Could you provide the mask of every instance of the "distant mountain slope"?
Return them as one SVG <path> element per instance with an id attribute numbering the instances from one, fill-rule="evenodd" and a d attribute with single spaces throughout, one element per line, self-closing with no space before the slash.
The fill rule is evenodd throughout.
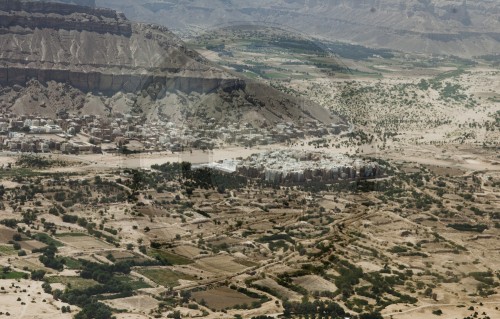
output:
<path id="1" fill-rule="evenodd" d="M 91 7 L 95 7 L 96 2 L 94 1 L 96 0 L 30 0 L 30 1 L 49 2 L 56 2 L 70 4 L 85 6 Z"/>
<path id="2" fill-rule="evenodd" d="M 83 90 L 114 91 L 133 91 L 154 80 L 154 76 L 161 78 L 179 78 L 173 85 L 186 86 L 192 85 L 182 89 L 210 90 L 220 84 L 220 79 L 233 77 L 209 64 L 193 51 L 186 49 L 182 41 L 162 27 L 140 24 L 134 24 L 127 20 L 124 15 L 108 9 L 95 9 L 87 7 L 56 3 L 24 2 L 5 0 L 0 0 L 0 26 L 2 30 L 0 37 L 0 82 L 17 83 L 22 84 L 27 79 L 35 77 L 41 80 L 45 77 L 63 81 Z M 210 79 L 214 79 L 212 86 L 208 83 Z"/>
<path id="3" fill-rule="evenodd" d="M 158 117 L 175 109 L 179 115 L 184 108 L 191 108 L 191 114 L 209 114 L 221 122 L 234 120 L 245 116 L 245 112 L 253 114 L 249 118 L 262 125 L 283 121 L 319 121 L 328 123 L 339 120 L 318 105 L 287 96 L 261 84 L 251 83 L 209 62 L 196 52 L 188 49 L 182 41 L 164 27 L 148 24 L 132 23 L 121 14 L 109 9 L 101 9 L 54 2 L 48 3 L 11 0 L 0 0 L 0 85 L 10 87 L 17 85 L 22 88 L 0 90 L 0 110 L 7 112 L 39 114 L 53 116 L 62 108 L 82 113 L 97 109 L 104 113 L 113 111 L 113 105 L 126 112 L 140 112 L 149 117 Z M 62 87 L 48 82 L 61 83 Z M 125 99 L 123 93 L 131 95 Z M 76 97 L 69 100 L 68 95 Z"/>
<path id="4" fill-rule="evenodd" d="M 117 9 L 140 21 L 152 21 L 169 27 L 179 34 L 184 35 L 221 24 L 248 22 L 277 24 L 298 30 L 312 36 L 325 37 L 331 40 L 347 41 L 374 47 L 381 47 L 413 52 L 470 56 L 496 53 L 500 51 L 500 3 L 496 0 L 478 0 L 474 1 L 458 0 L 277 0 L 273 1 L 261 0 L 248 1 L 238 0 L 97 0 L 97 5 Z"/>

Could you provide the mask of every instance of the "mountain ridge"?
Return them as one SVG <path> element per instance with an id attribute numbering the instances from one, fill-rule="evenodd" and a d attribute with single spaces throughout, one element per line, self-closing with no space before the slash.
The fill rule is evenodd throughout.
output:
<path id="1" fill-rule="evenodd" d="M 61 107 L 76 112 L 85 112 L 85 104 L 98 95 L 103 101 L 98 103 L 104 112 L 118 93 L 124 105 L 133 99 L 132 106 L 124 109 L 128 112 L 134 109 L 154 118 L 173 109 L 179 114 L 186 108 L 205 108 L 222 122 L 235 120 L 228 114 L 240 117 L 248 113 L 254 114 L 250 118 L 260 125 L 266 122 L 270 124 L 282 121 L 318 121 L 324 123 L 341 121 L 317 104 L 292 97 L 259 83 L 253 83 L 210 62 L 187 46 L 165 27 L 152 24 L 131 22 L 122 14 L 109 9 L 95 8 L 55 2 L 48 3 L 13 0 L 0 0 L 0 48 L 0 85 L 7 87 L 0 99 L 0 109 L 7 113 L 18 107 L 18 113 L 27 112 L 55 116 Z M 70 91 L 81 98 L 69 100 L 64 98 L 64 87 L 54 89 L 59 93 L 54 95 L 48 82 L 57 82 L 71 87 Z M 205 110 L 190 110 L 196 114 L 206 114 Z M 14 90 L 8 88 L 16 85 L 26 88 Z M 128 93 L 132 94 L 126 100 L 123 96 Z M 214 107 L 222 110 L 213 113 Z"/>
<path id="2" fill-rule="evenodd" d="M 281 0 L 271 2 L 259 0 L 250 3 L 238 0 L 198 1 L 194 2 L 185 0 L 159 1 L 141 0 L 135 1 L 97 0 L 99 6 L 110 7 L 124 12 L 138 21 L 152 21 L 166 26 L 182 36 L 188 37 L 196 34 L 198 29 L 216 28 L 219 23 L 250 23 L 260 24 L 271 23 L 300 30 L 305 34 L 330 40 L 349 42 L 374 47 L 419 53 L 470 56 L 491 54 L 500 51 L 500 21 L 498 17 L 500 6 L 494 1 L 483 0 L 473 2 L 462 0 L 418 0 L 402 1 L 398 0 L 356 1 L 334 0 L 321 1 L 311 0 Z"/>

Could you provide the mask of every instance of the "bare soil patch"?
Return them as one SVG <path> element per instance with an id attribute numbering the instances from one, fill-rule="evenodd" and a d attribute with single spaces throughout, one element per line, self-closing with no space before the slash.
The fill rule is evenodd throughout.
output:
<path id="1" fill-rule="evenodd" d="M 13 235 L 17 233 L 17 231 L 15 231 L 12 229 L 2 226 L 0 226 L 0 243 L 7 243 L 12 240 Z"/>
<path id="2" fill-rule="evenodd" d="M 219 256 L 209 257 L 197 260 L 196 264 L 199 268 L 210 272 L 217 273 L 237 273 L 242 271 L 246 269 L 247 267 L 239 263 L 235 262 L 233 257 L 229 256 L 221 255 Z"/>
<path id="3" fill-rule="evenodd" d="M 4 314 L 1 318 L 27 318 L 50 319 L 69 319 L 73 317 L 78 307 L 71 305 L 72 313 L 62 313 L 60 307 L 68 305 L 59 300 L 55 300 L 51 294 L 46 294 L 41 286 L 43 282 L 37 282 L 29 280 L 20 280 L 19 282 L 15 280 L 0 280 L 0 286 L 4 287 L 1 298 L 1 310 Z M 5 316 L 7 312 L 11 316 Z"/>
<path id="4" fill-rule="evenodd" d="M 59 236 L 56 238 L 67 245 L 74 247 L 78 249 L 86 250 L 95 249 L 108 249 L 112 247 L 112 246 L 104 242 L 89 236 Z"/>
<path id="5" fill-rule="evenodd" d="M 39 249 L 47 247 L 47 245 L 41 242 L 34 240 L 28 240 L 26 241 L 20 241 L 19 243 L 22 249 L 31 251 L 37 249 Z"/>
<path id="6" fill-rule="evenodd" d="M 328 291 L 333 292 L 337 290 L 337 287 L 331 282 L 319 276 L 315 275 L 305 275 L 307 276 L 298 277 L 293 280 L 294 283 L 304 288 L 310 292 L 318 291 L 320 292 L 324 291 Z"/>
<path id="7" fill-rule="evenodd" d="M 201 251 L 199 248 L 191 246 L 185 245 L 181 245 L 183 246 L 178 246 L 174 248 L 174 252 L 177 254 L 190 258 L 192 258 L 199 255 Z"/>
<path id="8" fill-rule="evenodd" d="M 118 309 L 125 309 L 132 312 L 135 311 L 145 312 L 147 313 L 151 310 L 155 309 L 158 305 L 158 301 L 152 297 L 144 295 L 139 296 L 135 296 L 124 298 L 109 300 L 103 301 L 108 305 L 113 308 Z"/>

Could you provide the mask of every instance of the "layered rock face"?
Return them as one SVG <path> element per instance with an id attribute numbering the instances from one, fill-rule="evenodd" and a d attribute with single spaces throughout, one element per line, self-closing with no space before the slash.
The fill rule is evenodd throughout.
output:
<path id="1" fill-rule="evenodd" d="M 239 79 L 210 78 L 168 75 L 134 74 L 120 74 L 104 73 L 96 71 L 84 72 L 66 69 L 39 69 L 23 67 L 10 67 L 0 67 L 0 85 L 23 85 L 33 79 L 43 83 L 49 81 L 54 81 L 68 84 L 83 91 L 89 91 L 109 93 L 122 92 L 132 93 L 137 92 L 154 84 L 159 84 L 166 90 L 172 91 L 208 93 L 221 88 L 228 90 L 244 89 L 246 84 L 243 80 Z"/>
<path id="2" fill-rule="evenodd" d="M 0 0 L 0 27 L 5 28 L 16 26 L 31 29 L 39 28 L 72 30 L 129 35 L 132 33 L 132 27 L 123 14 L 118 14 L 114 10 L 101 8 L 93 8 L 96 3 L 84 2 L 86 5 L 76 5 L 67 3 L 51 2 L 26 1 L 10 0 Z"/>
<path id="3" fill-rule="evenodd" d="M 24 84 L 33 78 L 41 82 L 54 81 L 66 83 L 83 91 L 95 91 L 107 93 L 124 92 L 137 92 L 153 83 L 158 84 L 168 90 L 206 93 L 221 87 L 226 88 L 239 89 L 244 87 L 244 82 L 210 65 L 196 53 L 187 49 L 180 41 L 163 27 L 141 24 L 134 24 L 127 20 L 124 15 L 111 10 L 61 3 L 28 2 L 15 0 L 0 0 L 0 85 Z"/>
<path id="4" fill-rule="evenodd" d="M 219 123 L 235 123 L 241 119 L 257 127 L 268 127 L 280 122 L 290 122 L 300 124 L 314 122 L 329 124 L 343 121 L 319 105 L 282 93 L 261 83 L 249 82 L 208 61 L 196 52 L 187 48 L 181 40 L 164 27 L 156 25 L 131 23 L 124 15 L 111 10 L 54 2 L 32 2 L 16 0 L 0 0 L 0 113 L 33 114 L 55 117 L 61 109 L 73 114 L 125 112 L 133 112 L 153 121 L 159 120 L 176 121 L 195 126 L 207 123 L 208 119 L 215 119 Z M 69 92 L 72 98 L 66 101 Z"/>
<path id="5" fill-rule="evenodd" d="M 31 1 L 54 2 L 64 3 L 71 4 L 79 5 L 83 6 L 94 7 L 96 6 L 96 1 L 94 0 L 31 0 Z"/>

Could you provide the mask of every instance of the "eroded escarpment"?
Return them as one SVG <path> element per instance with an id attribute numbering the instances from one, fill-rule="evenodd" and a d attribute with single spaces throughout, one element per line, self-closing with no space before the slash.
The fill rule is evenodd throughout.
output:
<path id="1" fill-rule="evenodd" d="M 68 84 L 83 91 L 97 91 L 106 93 L 123 92 L 138 92 L 152 84 L 159 84 L 167 90 L 174 91 L 206 93 L 211 92 L 219 88 L 230 89 L 244 89 L 245 83 L 242 79 L 220 78 L 211 78 L 192 76 L 163 75 L 141 74 L 117 74 L 100 72 L 96 71 L 92 72 L 82 72 L 74 70 L 64 69 L 44 69 L 13 67 L 0 67 L 0 85 L 23 85 L 29 81 L 34 79 L 42 83 L 49 81 L 54 81 Z"/>
<path id="2" fill-rule="evenodd" d="M 153 83 L 159 83 L 167 89 L 203 93 L 212 91 L 219 87 L 236 89 L 244 87 L 244 81 L 237 79 L 223 71 L 211 66 L 196 53 L 188 49 L 165 28 L 146 24 L 135 24 L 126 19 L 124 15 L 111 10 L 61 3 L 28 2 L 15 0 L 0 0 L 0 85 L 23 85 L 30 80 L 34 79 L 40 82 L 55 81 L 69 84 L 83 91 L 97 91 L 106 93 L 125 92 L 137 92 Z"/>
<path id="3" fill-rule="evenodd" d="M 62 109 L 79 115 L 90 113 L 133 112 L 152 120 L 158 119 L 186 121 L 184 117 L 191 116 L 192 126 L 214 119 L 222 124 L 242 120 L 260 127 L 270 126 L 282 121 L 298 123 L 318 122 L 328 124 L 342 120 L 334 116 L 321 106 L 285 94 L 259 83 L 254 83 L 210 62 L 193 50 L 166 28 L 158 25 L 131 22 L 124 15 L 111 10 L 61 3 L 30 2 L 17 0 L 0 0 L 0 87 L 0 108 L 1 112 L 21 114 L 36 114 L 53 117 Z M 79 97 L 67 99 L 68 93 Z M 124 98 L 123 93 L 130 95 Z"/>

